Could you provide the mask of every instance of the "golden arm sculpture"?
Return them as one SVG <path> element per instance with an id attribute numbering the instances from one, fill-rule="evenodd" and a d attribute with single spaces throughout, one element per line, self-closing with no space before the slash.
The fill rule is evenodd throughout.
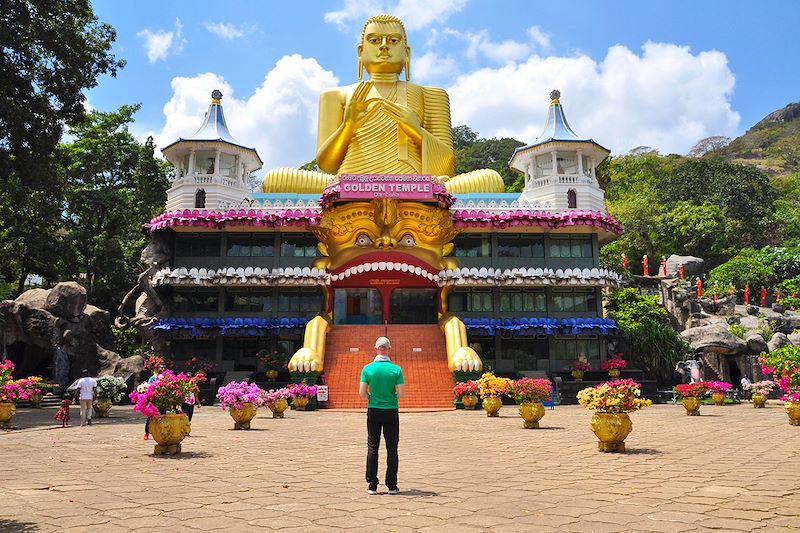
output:
<path id="1" fill-rule="evenodd" d="M 455 163 L 448 94 L 442 89 L 419 86 L 410 82 L 410 48 L 407 44 L 405 30 L 400 19 L 387 15 L 380 15 L 366 21 L 358 49 L 358 84 L 323 92 L 320 98 L 317 144 L 317 163 L 322 173 L 285 168 L 270 170 L 263 181 L 262 190 L 269 193 L 319 193 L 340 174 L 430 174 L 440 180 L 450 193 L 501 192 L 505 190 L 503 180 L 496 171 L 487 169 L 453 176 Z M 364 68 L 369 73 L 369 81 L 360 81 Z M 406 81 L 399 80 L 399 74 L 405 69 Z"/>

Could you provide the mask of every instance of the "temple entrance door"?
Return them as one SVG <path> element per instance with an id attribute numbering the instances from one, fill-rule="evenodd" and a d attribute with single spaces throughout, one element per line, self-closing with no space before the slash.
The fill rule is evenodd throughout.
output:
<path id="1" fill-rule="evenodd" d="M 437 310 L 437 289 L 433 288 L 397 288 L 392 291 L 390 310 L 390 322 L 393 324 L 436 324 L 438 319 Z"/>
<path id="2" fill-rule="evenodd" d="M 376 289 L 364 288 L 336 288 L 334 292 L 333 315 L 334 324 L 383 324 L 383 314 L 381 293 Z"/>

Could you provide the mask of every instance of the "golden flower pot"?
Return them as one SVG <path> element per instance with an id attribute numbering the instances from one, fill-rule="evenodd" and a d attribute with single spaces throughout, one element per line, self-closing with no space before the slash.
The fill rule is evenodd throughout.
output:
<path id="1" fill-rule="evenodd" d="M 309 398 L 305 397 L 296 397 L 292 400 L 296 410 L 306 410 L 306 408 L 309 402 Z"/>
<path id="2" fill-rule="evenodd" d="M 499 417 L 499 411 L 502 406 L 502 401 L 496 396 L 489 396 L 483 400 L 482 405 L 483 408 L 486 412 L 488 417 Z"/>
<path id="3" fill-rule="evenodd" d="M 800 426 L 800 402 L 790 402 L 785 404 L 785 409 L 788 416 L 790 420 L 790 425 L 796 426 Z"/>
<path id="4" fill-rule="evenodd" d="M 584 375 L 584 371 L 578 370 L 574 370 L 570 373 L 576 382 L 581 382 L 583 378 Z"/>
<path id="5" fill-rule="evenodd" d="M 275 381 L 280 373 L 278 371 L 274 369 L 270 369 L 265 372 L 267 379 L 271 381 Z"/>
<path id="6" fill-rule="evenodd" d="M 10 427 L 10 423 L 15 415 L 16 411 L 15 404 L 12 402 L 0 402 L 0 427 L 5 428 Z"/>
<path id="7" fill-rule="evenodd" d="M 622 372 L 618 369 L 612 369 L 608 370 L 608 373 L 611 378 L 616 380 L 620 377 L 621 373 Z"/>
<path id="8" fill-rule="evenodd" d="M 465 409 L 470 410 L 474 410 L 478 403 L 478 399 L 476 395 L 465 395 L 460 399 Z"/>
<path id="9" fill-rule="evenodd" d="M 524 421 L 523 427 L 526 429 L 539 429 L 539 421 L 545 416 L 545 408 L 541 402 L 530 403 L 530 402 L 526 402 L 519 405 L 519 413 Z"/>
<path id="10" fill-rule="evenodd" d="M 104 418 L 108 417 L 108 414 L 112 407 L 112 401 L 107 399 L 102 399 L 95 402 L 93 406 L 94 411 L 97 413 L 98 417 Z"/>
<path id="11" fill-rule="evenodd" d="M 627 413 L 606 413 L 596 412 L 592 417 L 590 425 L 591 429 L 598 439 L 598 449 L 602 452 L 625 452 L 625 447 L 624 440 L 632 430 L 632 423 Z"/>
<path id="12" fill-rule="evenodd" d="M 256 416 L 257 410 L 254 404 L 248 402 L 243 404 L 244 405 L 240 408 L 231 407 L 229 411 L 231 416 L 235 422 L 234 429 L 239 430 L 250 430 L 250 421 Z"/>
<path id="13" fill-rule="evenodd" d="M 43 402 L 43 396 L 40 394 L 38 394 L 33 396 L 29 399 L 30 405 L 33 408 L 41 408 L 42 400 Z"/>
<path id="14" fill-rule="evenodd" d="M 174 455 L 181 452 L 181 441 L 190 433 L 191 427 L 188 418 L 185 414 L 166 414 L 152 417 L 149 426 L 149 430 L 157 444 L 154 446 L 154 455 Z"/>
<path id="15" fill-rule="evenodd" d="M 268 408 L 271 410 L 273 418 L 284 418 L 284 412 L 288 407 L 288 403 L 286 399 L 280 399 L 275 402 L 268 404 Z"/>
<path id="16" fill-rule="evenodd" d="M 766 404 L 767 400 L 767 396 L 762 394 L 752 394 L 752 401 L 754 408 L 764 408 Z"/>
<path id="17" fill-rule="evenodd" d="M 715 405 L 720 406 L 725 405 L 726 393 L 716 392 L 712 394 L 712 399 Z"/>
<path id="18" fill-rule="evenodd" d="M 682 403 L 686 411 L 687 416 L 699 416 L 699 410 L 701 405 L 700 398 L 694 397 L 687 397 L 682 400 Z"/>

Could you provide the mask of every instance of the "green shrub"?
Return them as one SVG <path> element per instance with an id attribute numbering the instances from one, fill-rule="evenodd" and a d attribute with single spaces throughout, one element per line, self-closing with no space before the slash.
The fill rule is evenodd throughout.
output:
<path id="1" fill-rule="evenodd" d="M 709 275 L 707 285 L 709 287 L 716 283 L 720 287 L 726 288 L 732 284 L 737 288 L 748 286 L 756 290 L 762 286 L 767 287 L 773 286 L 776 280 L 775 272 L 769 267 L 763 264 L 752 250 L 745 250 L 735 257 L 713 269 Z"/>
<path id="2" fill-rule="evenodd" d="M 768 246 L 760 249 L 754 254 L 754 258 L 763 265 L 774 272 L 776 280 L 785 280 L 797 277 L 800 277 L 800 245 L 794 244 L 795 245 L 780 247 L 772 247 Z"/>
<path id="3" fill-rule="evenodd" d="M 670 325 L 652 320 L 645 320 L 636 328 L 623 333 L 623 342 L 628 349 L 628 358 L 641 368 L 648 377 L 655 380 L 660 384 L 669 384 L 672 380 L 674 370 L 678 362 L 693 354 L 692 350 L 688 344 Z"/>
<path id="4" fill-rule="evenodd" d="M 768 342 L 773 338 L 774 332 L 770 323 L 762 318 L 763 319 L 759 319 L 759 327 L 758 329 L 766 342 Z"/>
<path id="5" fill-rule="evenodd" d="M 746 330 L 744 327 L 739 324 L 733 324 L 728 327 L 729 332 L 741 339 L 745 340 Z"/>
<path id="6" fill-rule="evenodd" d="M 788 309 L 800 310 L 800 296 L 795 298 L 785 298 L 781 299 L 780 304 L 781 305 Z"/>
<path id="7" fill-rule="evenodd" d="M 607 301 L 610 318 L 614 319 L 621 332 L 634 331 L 648 321 L 662 323 L 667 317 L 667 312 L 658 302 L 658 296 L 643 296 L 637 288 L 627 288 L 614 291 L 607 297 Z"/>
<path id="8" fill-rule="evenodd" d="M 787 279 L 781 282 L 778 286 L 778 288 L 787 293 L 791 295 L 791 294 L 800 295 L 800 276 L 791 279 Z"/>

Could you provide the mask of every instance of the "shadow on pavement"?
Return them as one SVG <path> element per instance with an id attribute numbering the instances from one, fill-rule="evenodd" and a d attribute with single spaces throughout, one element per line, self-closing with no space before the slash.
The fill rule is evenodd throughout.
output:
<path id="1" fill-rule="evenodd" d="M 179 460 L 202 459 L 212 457 L 214 456 L 214 454 L 206 452 L 182 451 L 181 453 L 174 455 L 153 455 L 153 458 L 159 460 L 161 459 L 166 460 Z"/>
<path id="2" fill-rule="evenodd" d="M 431 497 L 440 495 L 436 492 L 428 491 L 423 491 L 415 489 L 409 490 L 403 490 L 397 495 L 404 496 L 427 497 Z"/>
<path id="3" fill-rule="evenodd" d="M 0 531 L 12 533 L 31 532 L 40 530 L 39 526 L 33 523 L 11 520 L 0 518 Z"/>
<path id="4" fill-rule="evenodd" d="M 640 455 L 661 455 L 664 453 L 659 450 L 651 448 L 626 448 L 625 454 Z"/>

